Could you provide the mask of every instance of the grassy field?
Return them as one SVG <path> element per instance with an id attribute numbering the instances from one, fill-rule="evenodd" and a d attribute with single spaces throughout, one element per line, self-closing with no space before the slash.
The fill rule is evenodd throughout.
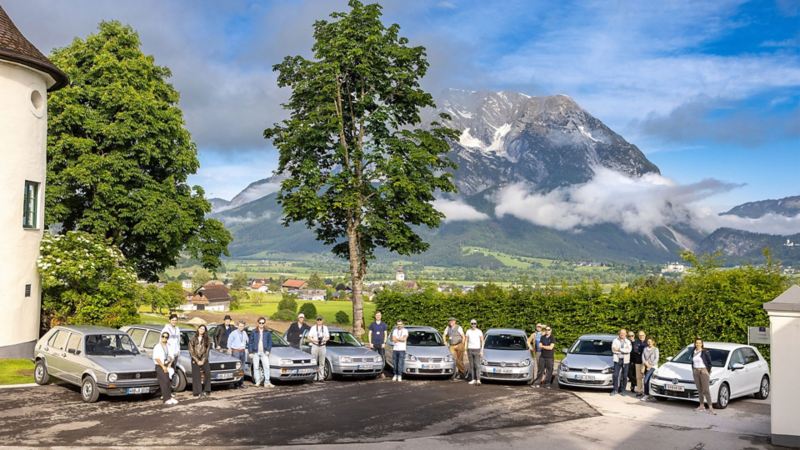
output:
<path id="1" fill-rule="evenodd" d="M 554 263 L 554 261 L 550 259 L 527 257 L 512 255 L 500 252 L 489 250 L 481 247 L 465 246 L 461 248 L 464 254 L 470 254 L 479 253 L 484 255 L 493 257 L 497 259 L 506 266 L 515 268 L 526 269 L 530 268 L 532 263 L 537 263 L 544 267 L 548 267 Z"/>
<path id="2" fill-rule="evenodd" d="M 0 359 L 0 385 L 24 384 L 33 382 L 33 374 L 34 364 L 28 359 Z"/>

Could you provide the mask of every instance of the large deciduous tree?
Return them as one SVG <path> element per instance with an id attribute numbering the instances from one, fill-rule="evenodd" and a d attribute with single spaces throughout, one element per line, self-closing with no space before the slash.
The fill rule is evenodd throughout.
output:
<path id="1" fill-rule="evenodd" d="M 110 239 L 134 266 L 140 278 L 155 279 L 157 273 L 174 263 L 183 249 L 202 260 L 203 265 L 213 270 L 220 264 L 219 255 L 228 253 L 227 246 L 232 237 L 219 221 L 204 218 L 210 207 L 201 187 L 187 185 L 187 177 L 199 168 L 196 147 L 184 125 L 182 112 L 178 106 L 179 94 L 167 81 L 171 74 L 168 68 L 156 65 L 152 57 L 141 53 L 139 36 L 133 29 L 118 22 L 102 22 L 98 32 L 83 40 L 77 38 L 67 47 L 55 50 L 50 59 L 70 77 L 71 85 L 54 93 L 49 97 L 48 164 L 46 202 L 46 220 L 48 224 L 61 223 L 64 230 L 82 230 Z"/>
<path id="2" fill-rule="evenodd" d="M 283 208 L 284 224 L 301 221 L 316 232 L 317 239 L 332 247 L 333 253 L 349 260 L 351 272 L 354 332 L 360 336 L 363 332 L 362 288 L 368 261 L 379 246 L 400 254 L 423 252 L 428 246 L 415 231 L 414 226 L 437 227 L 444 216 L 431 205 L 436 191 L 451 192 L 456 190 L 446 169 L 454 166 L 446 157 L 449 147 L 446 139 L 456 137 L 455 132 L 436 121 L 421 129 L 421 109 L 435 106 L 432 96 L 418 85 L 428 67 L 425 48 L 409 46 L 407 38 L 400 37 L 397 23 L 387 27 L 381 22 L 381 6 L 351 0 L 350 11 L 331 14 L 332 21 L 317 21 L 314 26 L 313 60 L 291 55 L 273 67 L 279 73 L 278 85 L 291 88 L 291 98 L 282 106 L 290 112 L 289 118 L 265 131 L 265 137 L 272 140 L 280 154 L 278 172 L 289 176 L 282 182 L 278 199 Z"/>

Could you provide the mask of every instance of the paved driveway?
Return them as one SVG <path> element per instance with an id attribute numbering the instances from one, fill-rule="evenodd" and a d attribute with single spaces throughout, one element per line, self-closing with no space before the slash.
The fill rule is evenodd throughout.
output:
<path id="1" fill-rule="evenodd" d="M 159 445 L 239 445 L 246 446 L 388 442 L 523 427 L 538 426 L 597 416 L 597 411 L 573 393 L 546 389 L 531 389 L 525 385 L 484 384 L 472 387 L 463 382 L 412 380 L 398 383 L 386 379 L 359 382 L 337 381 L 319 384 L 281 385 L 271 390 L 249 387 L 244 390 L 217 390 L 210 399 L 194 400 L 189 393 L 178 394 L 179 405 L 165 408 L 158 399 L 103 398 L 96 404 L 82 404 L 77 388 L 55 385 L 25 389 L 8 389 L 0 391 L 0 440 L 3 445 L 43 446 L 55 445 L 124 446 Z"/>

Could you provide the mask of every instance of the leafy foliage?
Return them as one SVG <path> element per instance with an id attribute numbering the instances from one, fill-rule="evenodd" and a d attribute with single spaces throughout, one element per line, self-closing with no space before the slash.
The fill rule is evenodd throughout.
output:
<path id="1" fill-rule="evenodd" d="M 276 313 L 272 315 L 271 319 L 279 321 L 295 321 L 295 312 L 289 309 L 280 309 Z"/>
<path id="2" fill-rule="evenodd" d="M 142 303 L 150 306 L 152 310 L 160 314 L 165 309 L 168 311 L 175 309 L 186 301 L 185 296 L 181 283 L 172 282 L 166 284 L 163 288 L 153 285 L 146 286 L 142 291 Z"/>
<path id="3" fill-rule="evenodd" d="M 246 288 L 248 285 L 248 276 L 246 272 L 239 272 L 235 274 L 231 283 L 231 289 L 236 290 L 240 290 Z"/>
<path id="4" fill-rule="evenodd" d="M 456 132 L 435 122 L 425 129 L 416 128 L 421 122 L 420 109 L 435 106 L 431 96 L 418 85 L 428 68 L 424 47 L 408 47 L 408 39 L 399 36 L 399 24 L 385 26 L 381 21 L 381 7 L 376 4 L 364 5 L 356 0 L 350 0 L 350 11 L 331 13 L 332 21 L 319 20 L 314 25 L 313 60 L 298 56 L 288 56 L 273 68 L 279 73 L 278 85 L 292 89 L 290 100 L 282 106 L 290 112 L 289 118 L 264 131 L 265 137 L 272 140 L 280 154 L 278 172 L 289 176 L 282 182 L 278 197 L 283 210 L 284 225 L 303 221 L 337 255 L 349 260 L 353 293 L 354 333 L 363 335 L 363 305 L 361 291 L 368 262 L 378 247 L 402 254 L 419 253 L 429 248 L 412 226 L 437 227 L 444 216 L 432 206 L 435 191 L 452 192 L 455 188 L 446 169 L 454 166 L 445 156 L 449 149 L 446 138 L 456 138 Z"/>
<path id="5" fill-rule="evenodd" d="M 71 231 L 63 235 L 55 236 L 45 232 L 41 245 L 37 266 L 41 276 L 43 296 L 42 307 L 42 327 L 47 328 L 60 324 L 94 324 L 115 327 L 137 322 L 139 316 L 137 310 L 141 289 L 136 282 L 136 274 L 120 250 L 99 237 L 85 232 Z"/>
<path id="6" fill-rule="evenodd" d="M 168 68 L 154 64 L 154 59 L 141 53 L 139 37 L 133 29 L 118 22 L 101 22 L 98 33 L 83 39 L 76 39 L 68 46 L 54 51 L 50 59 L 69 75 L 71 85 L 51 94 L 48 100 L 48 187 L 46 193 L 46 223 L 63 223 L 63 229 L 86 231 L 108 239 L 123 252 L 142 278 L 155 280 L 157 273 L 174 264 L 180 252 L 185 249 L 200 259 L 205 267 L 213 269 L 219 266 L 221 253 L 226 255 L 231 236 L 220 222 L 203 217 L 211 210 L 201 187 L 189 187 L 186 181 L 199 168 L 197 153 L 178 106 L 179 93 L 166 81 L 171 75 Z"/>
<path id="7" fill-rule="evenodd" d="M 351 321 L 347 313 L 343 311 L 338 311 L 335 315 L 335 319 L 337 324 L 347 324 Z"/>
<path id="8" fill-rule="evenodd" d="M 192 283 L 195 289 L 198 289 L 204 285 L 212 279 L 211 273 L 206 270 L 202 269 L 197 269 L 194 273 L 192 277 Z"/>
<path id="9" fill-rule="evenodd" d="M 297 310 L 297 296 L 292 294 L 282 293 L 282 298 L 278 304 L 278 310 L 284 310 L 284 309 L 292 311 L 293 315 Z"/>
<path id="10" fill-rule="evenodd" d="M 317 273 L 312 273 L 309 278 L 307 282 L 308 288 L 313 289 L 325 289 L 325 285 L 324 282 Z"/>
<path id="11" fill-rule="evenodd" d="M 313 320 L 317 315 L 317 311 L 316 306 L 312 303 L 305 303 L 299 308 L 299 313 L 304 313 L 305 317 Z"/>

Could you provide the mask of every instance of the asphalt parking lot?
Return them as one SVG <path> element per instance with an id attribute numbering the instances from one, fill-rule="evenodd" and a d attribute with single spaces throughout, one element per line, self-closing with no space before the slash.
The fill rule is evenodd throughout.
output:
<path id="1" fill-rule="evenodd" d="M 380 443 L 400 442 L 412 439 L 466 434 L 511 428 L 538 426 L 599 416 L 598 411 L 576 395 L 556 389 L 532 389 L 525 385 L 484 384 L 480 386 L 471 386 L 462 381 L 436 380 L 410 380 L 398 383 L 387 379 L 360 382 L 344 381 L 309 384 L 283 384 L 271 389 L 249 387 L 243 390 L 229 389 L 215 390 L 209 399 L 193 399 L 190 392 L 178 393 L 179 405 L 166 408 L 158 398 L 111 398 L 103 396 L 99 403 L 87 404 L 81 402 L 78 389 L 59 384 L 30 388 L 0 390 L 0 444 L 14 446 L 202 446 L 234 445 L 245 446 Z"/>

